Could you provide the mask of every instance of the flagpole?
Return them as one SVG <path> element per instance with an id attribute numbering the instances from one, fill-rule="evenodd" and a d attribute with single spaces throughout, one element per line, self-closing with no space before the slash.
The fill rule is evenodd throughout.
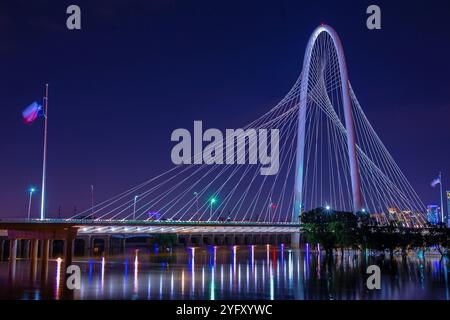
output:
<path id="1" fill-rule="evenodd" d="M 442 172 L 439 173 L 440 186 L 440 190 L 441 206 L 441 221 L 445 226 L 444 215 L 444 211 L 443 200 L 442 177 Z"/>
<path id="2" fill-rule="evenodd" d="M 46 179 L 46 175 L 47 141 L 47 132 L 48 110 L 48 85 L 47 83 L 45 88 L 44 107 L 44 135 L 43 156 L 43 163 L 42 178 L 41 199 L 41 206 L 40 219 L 43 220 L 45 219 L 45 195 Z"/>

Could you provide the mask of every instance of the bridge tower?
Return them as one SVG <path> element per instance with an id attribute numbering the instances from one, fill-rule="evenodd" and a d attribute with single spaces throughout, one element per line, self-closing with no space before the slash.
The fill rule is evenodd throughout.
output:
<path id="1" fill-rule="evenodd" d="M 323 33 L 327 33 L 331 38 L 338 56 L 339 70 L 342 85 L 341 88 L 341 98 L 342 98 L 347 136 L 348 155 L 349 159 L 353 202 L 353 211 L 358 213 L 362 208 L 362 201 L 359 172 L 356 152 L 355 129 L 353 119 L 348 74 L 346 62 L 342 43 L 336 31 L 328 25 L 323 24 L 315 29 L 309 40 L 305 53 L 302 72 L 301 76 L 298 127 L 298 132 L 296 162 L 295 188 L 294 201 L 292 216 L 292 222 L 298 223 L 301 212 L 303 201 L 302 196 L 303 188 L 305 148 L 305 134 L 309 79 L 313 49 L 319 36 Z M 295 246 L 299 243 L 300 234 L 293 234 L 292 239 L 292 245 Z"/>

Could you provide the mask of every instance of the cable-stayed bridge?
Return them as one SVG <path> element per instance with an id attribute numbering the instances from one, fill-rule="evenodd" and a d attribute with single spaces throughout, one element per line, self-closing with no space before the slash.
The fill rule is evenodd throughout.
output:
<path id="1" fill-rule="evenodd" d="M 379 224 L 394 222 L 403 227 L 417 228 L 427 226 L 425 206 L 371 125 L 350 83 L 347 65 L 341 40 L 333 28 L 327 25 L 322 25 L 315 29 L 308 43 L 300 76 L 286 95 L 278 104 L 252 122 L 243 127 L 243 138 L 240 143 L 233 144 L 233 149 L 244 161 L 233 159 L 234 165 L 216 163 L 184 165 L 179 165 L 65 220 L 43 222 L 76 227 L 79 234 L 107 233 L 112 234 L 166 232 L 195 232 L 207 232 L 219 227 L 222 233 L 239 226 L 239 232 L 291 233 L 299 230 L 299 217 L 302 211 L 322 207 L 331 210 L 368 213 Z M 276 175 L 260 175 L 264 165 L 256 163 L 249 165 L 254 159 L 250 137 L 260 130 L 279 130 L 279 140 L 270 143 L 271 152 L 279 151 L 279 169 Z M 215 141 L 209 150 L 214 149 L 214 154 L 225 145 Z M 197 153 L 192 156 L 193 163 L 205 154 Z M 39 225 L 37 220 L 29 225 Z M 26 222 L 15 224 L 23 226 Z"/>
<path id="2" fill-rule="evenodd" d="M 277 105 L 243 128 L 247 138 L 256 131 L 263 129 L 278 129 L 280 133 L 278 145 L 269 147 L 280 150 L 279 173 L 271 176 L 260 176 L 261 164 L 248 165 L 239 164 L 179 165 L 130 189 L 76 215 L 72 219 L 89 216 L 97 220 L 229 221 L 252 222 L 297 222 L 300 211 L 327 206 L 336 210 L 355 212 L 363 210 L 367 212 L 404 221 L 407 226 L 422 226 L 425 222 L 425 207 L 412 187 L 370 124 L 349 82 L 346 63 L 342 45 L 337 33 L 328 25 L 322 25 L 314 31 L 308 44 L 301 75 L 288 93 Z M 248 143 L 236 143 L 236 153 L 243 152 L 247 160 L 252 157 Z"/>

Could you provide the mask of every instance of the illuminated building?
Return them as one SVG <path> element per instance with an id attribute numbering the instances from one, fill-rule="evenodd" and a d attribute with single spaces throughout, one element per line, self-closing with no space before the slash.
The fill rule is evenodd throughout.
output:
<path id="1" fill-rule="evenodd" d="M 427 219 L 430 224 L 435 224 L 439 223 L 440 219 L 440 207 L 437 205 L 428 205 L 427 208 Z"/>
<path id="2" fill-rule="evenodd" d="M 388 207 L 389 219 L 391 221 L 395 221 L 400 223 L 403 224 L 405 223 L 405 219 L 404 214 L 401 210 L 395 207 L 390 207 L 389 209 Z"/>
<path id="3" fill-rule="evenodd" d="M 413 222 L 412 214 L 410 210 L 403 210 L 401 214 L 407 227 L 411 227 Z"/>
<path id="4" fill-rule="evenodd" d="M 450 228 L 450 192 L 449 189 L 446 193 L 447 197 L 447 215 L 445 220 L 444 218 L 444 221 L 447 220 L 447 224 Z"/>
<path id="5" fill-rule="evenodd" d="M 370 217 L 375 224 L 381 226 L 387 225 L 388 220 L 385 214 L 383 213 L 372 213 L 371 212 Z"/>
<path id="6" fill-rule="evenodd" d="M 396 215 L 397 209 L 392 207 L 389 207 L 388 210 L 388 217 L 389 221 L 396 221 Z"/>

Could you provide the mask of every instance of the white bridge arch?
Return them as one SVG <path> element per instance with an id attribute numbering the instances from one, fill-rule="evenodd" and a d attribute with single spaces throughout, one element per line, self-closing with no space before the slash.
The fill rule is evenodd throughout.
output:
<path id="1" fill-rule="evenodd" d="M 295 186 L 295 194 L 293 212 L 293 221 L 298 222 L 302 205 L 303 183 L 304 159 L 306 119 L 309 77 L 311 66 L 311 58 L 313 53 L 313 49 L 320 35 L 324 33 L 328 34 L 331 38 L 338 55 L 339 70 L 342 85 L 341 88 L 347 135 L 348 155 L 350 162 L 350 170 L 354 213 L 362 209 L 362 200 L 357 157 L 356 152 L 355 131 L 352 113 L 349 82 L 347 66 L 342 43 L 336 31 L 328 25 L 322 24 L 314 30 L 309 40 L 305 53 L 301 77 L 300 90 L 299 119 L 297 146 Z"/>

